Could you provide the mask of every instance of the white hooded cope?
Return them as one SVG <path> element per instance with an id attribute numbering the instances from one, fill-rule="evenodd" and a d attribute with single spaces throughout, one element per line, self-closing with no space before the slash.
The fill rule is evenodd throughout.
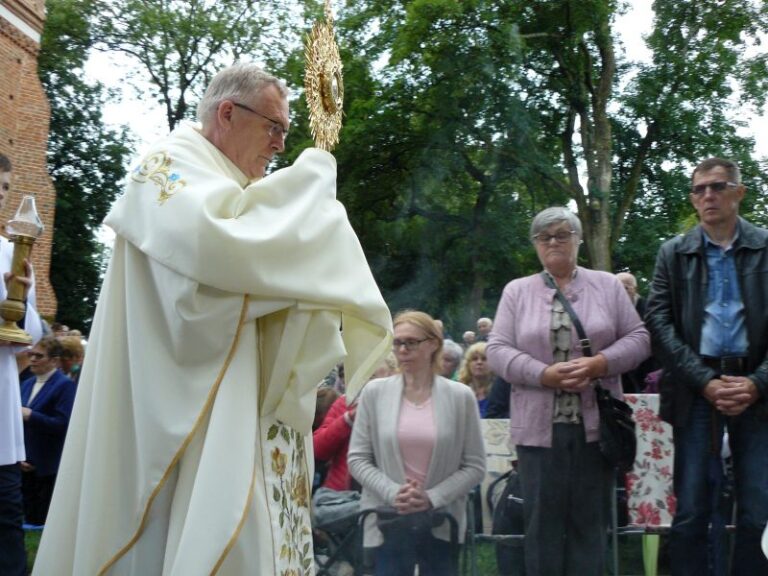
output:
<path id="1" fill-rule="evenodd" d="M 102 288 L 52 506 L 34 572 L 46 576 L 92 574 L 168 575 L 304 573 L 313 561 L 308 507 L 312 469 L 310 428 L 314 414 L 316 385 L 335 363 L 344 360 L 349 389 L 355 394 L 391 346 L 391 319 L 342 205 L 335 198 L 336 160 L 318 149 L 306 149 L 292 166 L 253 183 L 191 125 L 185 124 L 154 146 L 131 175 L 126 191 L 105 221 L 117 234 L 112 259 Z"/>

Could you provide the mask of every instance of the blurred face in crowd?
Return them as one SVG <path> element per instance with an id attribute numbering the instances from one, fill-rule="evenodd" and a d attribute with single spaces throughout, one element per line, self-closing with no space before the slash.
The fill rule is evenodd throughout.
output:
<path id="1" fill-rule="evenodd" d="M 452 376 L 456 371 L 459 365 L 461 358 L 453 354 L 449 353 L 444 349 L 442 353 L 441 362 L 442 369 L 441 370 L 441 375 L 448 378 Z"/>
<path id="2" fill-rule="evenodd" d="M 722 166 L 716 166 L 710 170 L 697 172 L 693 175 L 690 199 L 699 216 L 703 228 L 733 225 L 737 220 L 739 209 L 739 205 L 744 196 L 745 189 L 743 185 L 732 182 L 726 168 Z"/>
<path id="3" fill-rule="evenodd" d="M 486 355 L 478 352 L 473 354 L 469 360 L 469 372 L 473 379 L 477 380 L 487 378 L 489 374 L 489 371 L 487 363 Z"/>
<path id="4" fill-rule="evenodd" d="M 60 367 L 67 375 L 73 371 L 73 368 L 79 367 L 83 359 L 72 355 L 64 354 L 60 359 Z"/>
<path id="5" fill-rule="evenodd" d="M 476 338 L 475 332 L 471 331 L 466 331 L 463 335 L 462 339 L 463 341 L 466 345 L 470 345 L 475 342 Z"/>
<path id="6" fill-rule="evenodd" d="M 492 321 L 487 318 L 482 318 L 477 321 L 477 332 L 481 335 L 488 335 L 492 328 Z"/>
<path id="7" fill-rule="evenodd" d="M 10 192 L 12 172 L 8 171 L 0 171 L 0 210 L 3 208 Z"/>
<path id="8" fill-rule="evenodd" d="M 633 275 L 626 273 L 620 273 L 616 275 L 624 287 L 631 300 L 634 302 L 637 292 L 637 288 L 636 281 Z"/>
<path id="9" fill-rule="evenodd" d="M 47 352 L 43 347 L 36 345 L 27 354 L 29 359 L 31 372 L 38 376 L 44 375 L 58 367 L 58 358 L 53 358 L 49 356 Z"/>

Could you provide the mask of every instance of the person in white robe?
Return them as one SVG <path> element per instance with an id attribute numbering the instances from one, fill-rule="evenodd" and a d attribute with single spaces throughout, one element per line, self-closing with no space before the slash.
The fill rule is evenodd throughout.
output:
<path id="1" fill-rule="evenodd" d="M 34 575 L 289 575 L 311 574 L 313 556 L 309 508 L 312 472 L 311 432 L 317 383 L 339 360 L 345 363 L 349 394 L 355 394 L 391 346 L 391 318 L 342 205 L 335 198 L 336 167 L 333 155 L 315 148 L 306 149 L 291 166 L 263 177 L 273 155 L 282 152 L 289 123 L 285 85 L 252 64 L 237 64 L 216 74 L 197 109 L 202 126 L 185 123 L 150 149 L 130 175 L 126 189 L 105 221 L 117 233 L 112 256 L 100 295 L 54 496 L 34 568 Z"/>
<path id="2" fill-rule="evenodd" d="M 20 462 L 25 460 L 25 454 L 19 381 L 16 354 L 22 352 L 27 347 L 0 340 L 0 574 L 7 576 L 24 576 L 26 572 L 26 558 L 23 527 L 23 505 Z M 27 304 L 23 327 L 36 343 L 41 337 L 43 332 L 42 322 L 36 310 L 34 285 L 27 290 Z M 0 210 L 10 195 L 12 177 L 12 164 L 7 156 L 0 154 Z M 0 237 L 0 279 L 12 270 L 13 246 L 5 237 Z M 5 282 L 0 281 L 0 302 L 6 299 L 8 277 Z M 29 266 L 26 278 L 21 279 L 25 285 L 29 285 L 32 272 Z"/>

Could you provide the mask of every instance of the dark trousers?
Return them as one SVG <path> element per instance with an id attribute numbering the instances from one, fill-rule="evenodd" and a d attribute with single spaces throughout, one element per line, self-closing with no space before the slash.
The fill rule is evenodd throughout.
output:
<path id="1" fill-rule="evenodd" d="M 613 471 L 606 465 L 597 442 L 587 443 L 583 426 L 570 424 L 554 424 L 552 448 L 517 446 L 518 465 L 525 525 L 524 553 L 527 576 L 599 576 L 603 574 L 607 544 L 607 530 L 609 519 L 609 496 Z"/>
<path id="2" fill-rule="evenodd" d="M 23 505 L 21 487 L 21 472 L 18 464 L 0 466 L 0 576 L 26 576 L 26 555 L 24 546 L 23 517 Z"/>
<path id="3" fill-rule="evenodd" d="M 390 538 L 375 550 L 375 576 L 413 576 L 415 565 L 419 565 L 419 576 L 458 576 L 458 559 L 459 545 L 432 537 L 428 536 L 420 538 Z"/>
<path id="4" fill-rule="evenodd" d="M 26 523 L 34 525 L 43 525 L 45 524 L 53 493 L 56 477 L 57 475 L 39 476 L 33 471 L 22 473 L 22 490 L 24 505 L 24 513 Z"/>
<path id="5" fill-rule="evenodd" d="M 701 576 L 715 561 L 706 554 L 709 528 L 712 518 L 715 485 L 709 480 L 712 457 L 719 457 L 720 442 L 726 425 L 729 433 L 729 443 L 733 456 L 735 493 L 737 505 L 736 532 L 731 574 L 735 576 L 747 576 L 768 574 L 768 561 L 762 553 L 760 545 L 761 536 L 768 520 L 768 422 L 759 416 L 753 406 L 739 416 L 727 418 L 716 412 L 702 396 L 694 401 L 688 425 L 674 428 L 675 463 L 674 482 L 677 505 L 670 536 L 670 556 L 673 576 Z"/>

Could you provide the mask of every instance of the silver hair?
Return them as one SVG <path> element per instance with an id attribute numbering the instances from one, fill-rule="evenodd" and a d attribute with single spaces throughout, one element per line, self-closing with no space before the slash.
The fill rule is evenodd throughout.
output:
<path id="1" fill-rule="evenodd" d="M 534 218 L 531 225 L 530 234 L 532 239 L 542 231 L 553 225 L 564 221 L 568 223 L 573 231 L 577 234 L 578 238 L 582 239 L 582 227 L 579 219 L 570 209 L 563 207 L 550 207 L 539 212 Z"/>
<path id="2" fill-rule="evenodd" d="M 221 101 L 229 100 L 244 103 L 260 93 L 264 89 L 270 86 L 275 86 L 284 98 L 288 98 L 289 92 L 284 82 L 276 77 L 269 74 L 256 64 L 239 62 L 218 72 L 214 77 L 207 88 L 203 97 L 198 106 L 197 111 L 198 120 L 204 123 L 212 117 Z"/>
<path id="3" fill-rule="evenodd" d="M 463 356 L 464 352 L 461 346 L 457 343 L 449 339 L 445 339 L 443 343 L 443 354 L 454 359 L 458 362 Z"/>

